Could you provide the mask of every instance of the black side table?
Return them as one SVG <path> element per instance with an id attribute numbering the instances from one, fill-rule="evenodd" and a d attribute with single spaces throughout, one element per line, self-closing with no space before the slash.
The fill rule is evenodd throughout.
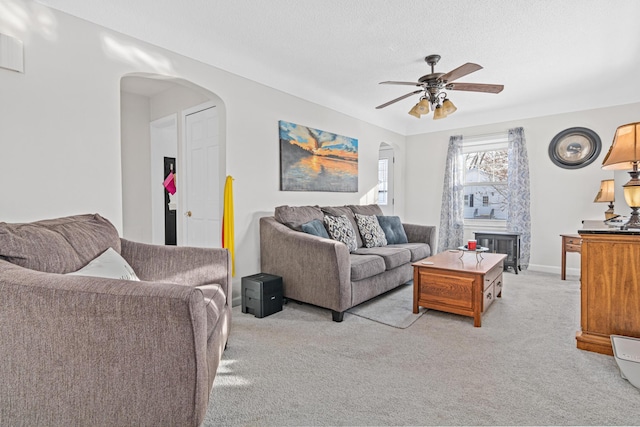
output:
<path id="1" fill-rule="evenodd" d="M 521 233 L 510 232 L 486 231 L 474 231 L 478 246 L 488 247 L 490 253 L 500 253 L 508 255 L 504 262 L 504 269 L 511 267 L 517 275 L 519 270 L 521 271 L 520 262 L 520 239 Z"/>

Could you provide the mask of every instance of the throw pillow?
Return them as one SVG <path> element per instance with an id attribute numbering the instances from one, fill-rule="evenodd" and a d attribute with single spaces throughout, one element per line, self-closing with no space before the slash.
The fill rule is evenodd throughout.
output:
<path id="1" fill-rule="evenodd" d="M 397 216 L 377 216 L 378 221 L 380 225 L 384 232 L 386 238 L 389 245 L 394 244 L 399 244 L 408 243 L 408 239 L 406 233 L 399 217 Z"/>
<path id="2" fill-rule="evenodd" d="M 363 243 L 360 235 L 357 231 L 358 229 L 353 212 L 348 206 L 326 206 L 320 208 L 324 214 L 337 217 L 342 215 L 346 216 L 349 220 L 355 232 L 356 237 L 356 241 L 357 247 L 363 247 Z"/>
<path id="3" fill-rule="evenodd" d="M 368 248 L 386 246 L 387 242 L 383 229 L 381 228 L 375 215 L 363 215 L 356 213 L 355 216 L 358 226 L 358 228 L 362 237 L 364 245 Z"/>
<path id="4" fill-rule="evenodd" d="M 369 215 L 383 215 L 382 210 L 379 205 L 375 204 L 370 204 L 368 205 L 349 205 L 349 209 L 350 208 L 354 214 Z"/>
<path id="5" fill-rule="evenodd" d="M 109 221 L 97 214 L 84 214 L 27 223 L 8 223 L 0 222 L 0 258 L 22 267 L 43 272 L 60 274 L 75 271 L 83 266 L 110 247 L 120 251 L 121 245 L 117 230 Z"/>
<path id="6" fill-rule="evenodd" d="M 113 248 L 109 248 L 104 252 L 78 271 L 67 273 L 69 275 L 75 275 L 97 277 L 126 280 L 139 281 L 139 279 L 132 268 L 122 256 L 116 252 Z"/>
<path id="7" fill-rule="evenodd" d="M 318 220 L 319 219 L 315 219 L 302 225 L 302 230 L 306 233 L 325 238 L 330 238 L 330 237 L 322 221 Z"/>
<path id="8" fill-rule="evenodd" d="M 345 215 L 336 216 L 326 215 L 324 218 L 324 222 L 331 238 L 337 241 L 339 241 L 347 245 L 349 252 L 353 252 L 357 250 L 356 234 L 350 221 Z"/>
<path id="9" fill-rule="evenodd" d="M 283 206 L 279 206 L 275 208 L 274 216 L 277 221 L 297 231 L 302 231 L 301 225 L 315 219 L 322 221 L 324 214 L 318 206 L 289 206 L 285 205 Z"/>

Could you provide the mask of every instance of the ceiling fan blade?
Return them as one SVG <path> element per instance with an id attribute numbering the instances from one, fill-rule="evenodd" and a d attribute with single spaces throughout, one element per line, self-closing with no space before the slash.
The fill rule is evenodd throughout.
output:
<path id="1" fill-rule="evenodd" d="M 504 85 L 494 84 L 468 83 L 450 83 L 452 84 L 447 84 L 445 88 L 448 90 L 473 91 L 474 92 L 499 93 L 504 89 Z"/>
<path id="2" fill-rule="evenodd" d="M 471 73 L 479 70 L 483 68 L 483 67 L 477 64 L 471 63 L 467 63 L 441 76 L 439 80 L 447 82 L 451 82 L 459 78 L 467 75 Z"/>
<path id="3" fill-rule="evenodd" d="M 380 109 L 411 96 L 418 93 L 424 91 L 421 89 L 406 94 L 381 105 L 377 106 L 376 109 Z"/>
<path id="4" fill-rule="evenodd" d="M 386 84 L 405 85 L 418 86 L 422 86 L 422 83 L 416 82 L 411 82 L 391 81 L 385 81 L 383 82 L 378 83 L 381 84 Z"/>

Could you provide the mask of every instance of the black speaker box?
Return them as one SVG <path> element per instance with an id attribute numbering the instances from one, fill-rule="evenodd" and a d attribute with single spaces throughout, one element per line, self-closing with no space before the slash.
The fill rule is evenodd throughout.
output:
<path id="1" fill-rule="evenodd" d="M 253 314 L 258 318 L 262 318 L 282 310 L 283 306 L 283 292 L 282 277 L 264 273 L 260 273 L 250 276 L 241 278 L 242 305 L 242 312 Z"/>

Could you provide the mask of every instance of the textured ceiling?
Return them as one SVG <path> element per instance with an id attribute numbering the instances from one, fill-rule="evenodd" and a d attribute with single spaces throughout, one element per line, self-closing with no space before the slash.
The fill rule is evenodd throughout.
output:
<path id="1" fill-rule="evenodd" d="M 460 0 L 448 1 L 416 0 L 131 0 L 38 0 L 43 4 L 303 98 L 406 135 L 636 102 L 640 102 L 640 24 L 640 0 Z M 406 114 L 419 98 L 419 94 L 377 111 L 376 106 L 415 89 L 410 86 L 378 85 L 385 80 L 414 81 L 431 70 L 423 58 L 430 54 L 440 54 L 442 58 L 435 72 L 446 72 L 467 62 L 478 63 L 485 68 L 458 80 L 462 82 L 505 84 L 501 94 L 450 92 L 450 98 L 458 107 L 456 114 L 434 122 L 431 115 L 418 119 Z"/>

